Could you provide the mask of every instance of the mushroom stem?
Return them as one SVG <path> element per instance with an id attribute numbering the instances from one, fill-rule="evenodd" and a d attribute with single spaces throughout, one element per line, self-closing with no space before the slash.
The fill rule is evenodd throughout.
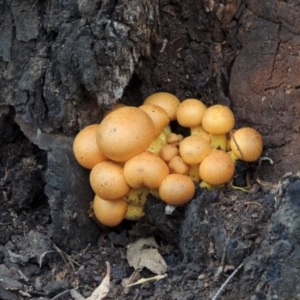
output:
<path id="1" fill-rule="evenodd" d="M 208 183 L 202 180 L 199 185 L 200 188 L 204 188 L 208 190 L 209 191 L 211 191 L 215 189 L 218 189 L 224 186 L 224 184 L 220 185 L 211 185 Z"/>
<path id="2" fill-rule="evenodd" d="M 227 145 L 227 134 L 215 134 L 209 133 L 210 140 L 210 144 L 212 148 L 219 149 L 226 151 Z"/>

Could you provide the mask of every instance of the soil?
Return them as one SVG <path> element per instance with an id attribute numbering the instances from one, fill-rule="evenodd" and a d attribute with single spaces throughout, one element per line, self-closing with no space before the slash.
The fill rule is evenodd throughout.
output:
<path id="1" fill-rule="evenodd" d="M 198 188 L 193 201 L 167 215 L 164 204 L 149 194 L 145 210 L 146 214 L 139 222 L 125 221 L 115 228 L 107 228 L 88 218 L 89 202 L 94 198 L 88 182 L 88 171 L 78 166 L 72 154 L 72 141 L 79 128 L 101 119 L 106 102 L 92 97 L 89 101 L 79 102 L 77 107 L 70 106 L 70 114 L 63 121 L 58 113 L 52 113 L 45 124 L 39 117 L 31 122 L 32 111 L 19 108 L 27 101 L 9 104 L 4 118 L 1 112 L 0 141 L 0 299 L 77 299 L 71 294 L 74 289 L 87 298 L 101 282 L 106 274 L 106 260 L 111 266 L 111 281 L 109 293 L 104 299 L 144 299 L 167 300 L 218 299 L 239 299 L 300 299 L 300 289 L 296 279 L 300 277 L 300 225 L 299 220 L 300 179 L 296 173 L 299 162 L 299 104 L 298 100 L 299 86 L 299 38 L 300 26 L 297 21 L 298 6 L 285 2 L 268 1 L 264 3 L 256 0 L 244 1 L 179 1 L 159 0 L 159 25 L 151 39 L 151 46 L 141 54 L 120 101 L 129 105 L 140 105 L 149 94 L 159 91 L 170 91 L 183 100 L 191 97 L 200 99 L 208 105 L 219 103 L 232 107 L 237 120 L 237 127 L 252 126 L 262 133 L 264 140 L 264 159 L 250 164 L 239 162 L 233 184 L 211 192 Z M 167 264 L 167 277 L 124 289 L 124 281 L 132 276 L 131 282 L 158 275 L 146 268 L 135 271 L 127 259 L 128 244 L 145 237 L 155 237 L 157 249 Z M 82 84 L 75 77 L 73 93 L 83 97 L 90 95 L 96 87 L 90 87 L 84 96 L 80 90 Z M 0 50 L 1 58 L 6 62 L 7 54 L 4 45 Z M 38 105 L 30 104 L 30 109 L 40 111 Z M 223 288 L 219 288 L 232 275 L 231 281 Z M 92 6 L 84 12 L 89 15 L 94 10 Z M 60 83 L 53 77 L 50 81 L 56 86 Z M 74 7 L 73 19 L 80 18 Z M 179 124 L 172 124 L 173 128 L 180 132 Z M 66 80 L 61 85 L 71 80 L 66 72 Z M 12 1 L 14 11 L 18 1 Z M 36 124 L 40 125 L 41 131 L 36 131 Z M 106 2 L 107 10 L 113 8 Z M 5 69 L 4 61 L 0 68 Z M 93 77 L 93 72 L 86 75 Z"/>

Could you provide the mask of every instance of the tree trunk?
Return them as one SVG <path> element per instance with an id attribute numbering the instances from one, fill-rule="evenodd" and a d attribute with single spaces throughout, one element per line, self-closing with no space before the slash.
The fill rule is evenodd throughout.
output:
<path id="1" fill-rule="evenodd" d="M 0 97 L 0 117 L 9 114 L 9 107 L 13 108 L 16 114 L 15 120 L 29 139 L 41 149 L 47 152 L 47 168 L 45 178 L 45 192 L 50 205 L 52 221 L 51 234 L 54 242 L 66 249 L 78 249 L 97 239 L 98 234 L 92 235 L 90 231 L 96 231 L 96 225 L 87 216 L 90 202 L 93 198 L 88 182 L 88 172 L 77 166 L 72 151 L 73 134 L 90 123 L 99 123 L 104 109 L 110 107 L 120 99 L 133 74 L 136 65 L 142 55 L 146 55 L 154 32 L 158 31 L 158 6 L 157 1 L 142 0 L 118 2 L 113 0 L 104 1 L 84 0 L 74 1 L 2 0 L 0 11 L 0 62 L 1 66 Z"/>

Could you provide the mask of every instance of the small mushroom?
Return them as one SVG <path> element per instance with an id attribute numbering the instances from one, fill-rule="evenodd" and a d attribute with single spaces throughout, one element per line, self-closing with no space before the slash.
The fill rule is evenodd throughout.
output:
<path id="1" fill-rule="evenodd" d="M 210 107 L 204 112 L 204 114 L 202 120 L 202 125 L 205 130 L 210 133 L 217 134 L 224 134 L 229 132 L 233 128 L 235 124 L 235 120 L 233 112 L 227 106 L 221 105 L 214 105 Z"/>
<path id="2" fill-rule="evenodd" d="M 109 227 L 113 227 L 119 225 L 123 220 L 127 212 L 128 205 L 124 200 L 120 199 L 112 201 L 108 201 L 103 199 L 96 195 L 95 195 L 93 203 L 93 208 L 94 214 L 97 220 L 104 225 L 105 225 Z"/>
<path id="3" fill-rule="evenodd" d="M 195 186 L 192 180 L 189 176 L 180 174 L 171 174 L 166 176 L 162 182 L 159 188 L 159 195 L 162 200 L 167 203 L 174 206 L 183 205 L 190 201 L 193 197 L 195 192 Z"/>
<path id="4" fill-rule="evenodd" d="M 127 182 L 132 188 L 136 188 L 147 187 L 151 189 L 155 189 L 159 187 L 161 182 L 169 173 L 169 169 L 166 163 L 158 156 L 154 154 L 147 151 L 145 151 L 130 159 L 125 163 L 124 168 L 124 175 Z"/>
<path id="5" fill-rule="evenodd" d="M 176 115 L 178 123 L 182 126 L 185 127 L 193 127 L 198 126 L 201 124 L 203 115 L 207 108 L 200 100 L 196 99 L 187 99 L 183 101 L 182 101 L 179 106 L 178 106 Z"/>
<path id="6" fill-rule="evenodd" d="M 96 165 L 92 170 L 90 174 L 90 183 L 93 190 L 97 195 L 103 199 L 108 200 L 112 200 L 119 199 L 125 196 L 130 191 L 130 187 L 126 181 L 123 172 L 123 168 L 119 165 L 113 162 L 109 161 L 105 161 Z"/>
<path id="7" fill-rule="evenodd" d="M 179 151 L 180 155 L 184 161 L 188 164 L 197 164 L 201 162 L 210 152 L 211 151 L 211 147 L 209 143 L 206 139 L 202 137 L 197 135 L 192 135 L 194 136 L 189 136 L 185 138 L 180 142 L 179 147 Z"/>
<path id="8" fill-rule="evenodd" d="M 168 115 L 164 109 L 157 105 L 148 103 L 141 106 L 139 108 L 147 113 L 153 122 L 155 129 L 155 136 L 158 136 L 169 123 L 170 120 Z"/>
<path id="9" fill-rule="evenodd" d="M 166 142 L 169 144 L 178 145 L 179 142 L 183 140 L 183 135 L 179 134 L 177 134 L 172 132 L 170 133 L 166 136 Z"/>
<path id="10" fill-rule="evenodd" d="M 189 165 L 183 161 L 183 159 L 179 156 L 175 156 L 169 161 L 168 165 L 170 172 L 170 173 L 183 174 L 187 174 L 187 173 L 189 169 Z"/>
<path id="11" fill-rule="evenodd" d="M 159 155 L 165 162 L 169 162 L 172 158 L 178 155 L 179 155 L 179 151 L 178 147 L 172 144 L 165 144 L 160 150 Z"/>
<path id="12" fill-rule="evenodd" d="M 175 120 L 176 118 L 176 112 L 178 107 L 180 103 L 179 99 L 174 95 L 170 93 L 166 92 L 158 92 L 149 96 L 145 99 L 143 104 L 154 104 L 159 106 L 165 110 L 171 120 Z"/>
<path id="13" fill-rule="evenodd" d="M 235 131 L 232 136 L 230 140 L 230 147 L 235 156 L 244 161 L 248 162 L 252 162 L 257 160 L 261 156 L 263 149 L 263 141 L 262 137 L 259 132 L 254 129 L 250 127 L 244 127 Z"/>
<path id="14" fill-rule="evenodd" d="M 96 141 L 96 135 L 100 124 L 94 124 L 86 127 L 79 132 L 75 138 L 73 144 L 73 151 L 76 159 L 79 164 L 85 168 L 92 169 L 96 164 L 107 160 L 107 157 L 103 155 L 103 154 L 100 150 Z"/>
<path id="15" fill-rule="evenodd" d="M 200 178 L 207 183 L 211 185 L 215 186 L 223 184 L 227 182 L 232 178 L 234 174 L 235 166 L 233 161 L 229 154 L 222 150 L 213 149 L 203 160 L 200 164 L 199 169 Z"/>

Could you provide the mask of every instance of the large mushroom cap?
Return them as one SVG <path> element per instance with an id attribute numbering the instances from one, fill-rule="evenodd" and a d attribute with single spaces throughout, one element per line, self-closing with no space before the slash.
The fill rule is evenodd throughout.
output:
<path id="1" fill-rule="evenodd" d="M 113 111 L 103 119 L 99 126 L 97 134 L 97 142 L 101 152 L 109 158 L 115 161 L 125 161 L 139 153 L 147 149 L 155 137 L 155 128 L 151 119 L 147 113 L 136 107 L 127 106 L 129 107 L 122 107 Z"/>

